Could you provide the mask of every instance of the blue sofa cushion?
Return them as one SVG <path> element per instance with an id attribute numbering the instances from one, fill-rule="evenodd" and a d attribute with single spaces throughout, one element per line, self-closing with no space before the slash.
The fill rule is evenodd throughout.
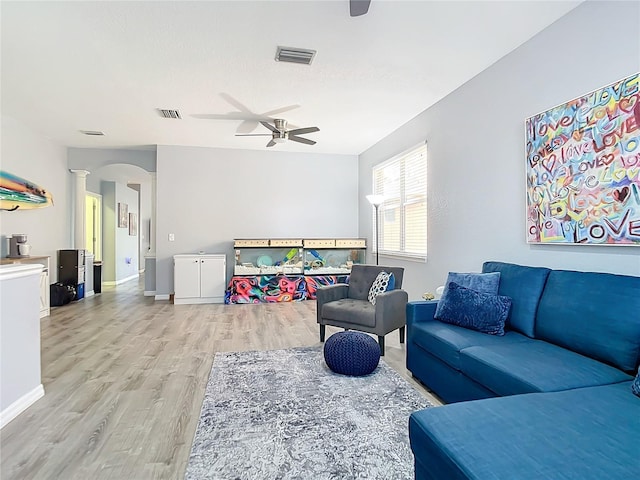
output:
<path id="1" fill-rule="evenodd" d="M 616 366 L 629 373 L 635 374 L 640 358 L 640 277 L 625 276 L 621 275 L 554 270 L 550 274 L 538 308 L 536 324 L 536 337 L 540 338 L 582 354 Z"/>
<path id="2" fill-rule="evenodd" d="M 508 263 L 490 261 L 484 263 L 482 271 L 486 273 L 491 272 L 500 272 L 499 295 L 507 296 L 512 299 L 512 307 L 506 323 L 507 327 L 520 332 L 532 338 L 535 334 L 534 327 L 538 303 L 546 282 L 550 269 L 539 267 L 522 266 Z"/>
<path id="3" fill-rule="evenodd" d="M 483 333 L 500 336 L 504 335 L 504 325 L 511 306 L 511 298 L 479 292 L 459 285 L 451 281 L 446 291 L 438 304 L 435 314 L 435 319 L 451 324 L 479 331 Z"/>
<path id="4" fill-rule="evenodd" d="M 498 293 L 500 278 L 500 272 L 484 273 L 469 273 L 449 272 L 443 293 L 443 297 L 445 295 L 449 284 L 452 282 L 464 287 L 480 292 L 495 295 Z"/>
<path id="5" fill-rule="evenodd" d="M 640 401 L 629 392 L 630 382 L 618 384 L 552 393 L 522 395 L 460 403 L 418 411 L 411 415 L 409 423 L 409 436 L 414 455 L 429 473 L 436 472 L 435 476 L 417 478 L 517 480 L 552 479 L 556 480 L 615 479 L 637 478 L 640 467 L 639 453 L 640 437 Z"/>
<path id="6" fill-rule="evenodd" d="M 410 341 L 419 346 L 423 349 L 458 371 L 460 370 L 460 351 L 466 347 L 482 345 L 490 348 L 508 343 L 519 342 L 535 342 L 524 335 L 510 330 L 503 336 L 488 335 L 472 330 L 431 320 L 414 324 L 411 329 Z"/>
<path id="7" fill-rule="evenodd" d="M 638 372 L 631 386 L 632 391 L 636 396 L 640 397 L 640 367 L 638 371 Z"/>
<path id="8" fill-rule="evenodd" d="M 629 381 L 633 378 L 617 369 L 592 359 L 540 340 L 534 340 L 524 343 L 520 342 L 501 345 L 467 347 L 460 352 L 461 371 L 500 396 L 537 392 L 549 392 Z"/>

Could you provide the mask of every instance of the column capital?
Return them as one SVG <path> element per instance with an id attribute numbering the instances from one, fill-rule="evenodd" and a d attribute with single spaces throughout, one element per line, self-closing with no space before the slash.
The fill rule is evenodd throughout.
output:
<path id="1" fill-rule="evenodd" d="M 70 169 L 69 171 L 75 175 L 79 177 L 86 177 L 90 172 L 86 170 L 78 169 Z"/>

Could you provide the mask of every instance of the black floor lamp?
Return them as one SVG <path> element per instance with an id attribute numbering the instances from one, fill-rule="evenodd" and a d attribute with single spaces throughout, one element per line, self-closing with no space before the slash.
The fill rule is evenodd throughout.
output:
<path id="1" fill-rule="evenodd" d="M 376 265 L 379 265 L 379 229 L 379 209 L 380 205 L 384 202 L 384 196 L 371 194 L 366 196 L 367 200 L 375 207 L 375 228 L 376 250 Z"/>

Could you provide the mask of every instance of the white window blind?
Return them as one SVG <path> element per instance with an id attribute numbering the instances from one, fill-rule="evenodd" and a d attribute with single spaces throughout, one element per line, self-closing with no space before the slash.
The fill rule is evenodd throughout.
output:
<path id="1" fill-rule="evenodd" d="M 374 231 L 374 247 L 377 252 L 419 257 L 426 257 L 427 251 L 427 160 L 426 143 L 422 145 L 396 157 L 373 168 L 373 194 L 384 196 L 384 201 L 379 208 L 379 233 Z M 372 224 L 375 225 L 375 211 Z"/>

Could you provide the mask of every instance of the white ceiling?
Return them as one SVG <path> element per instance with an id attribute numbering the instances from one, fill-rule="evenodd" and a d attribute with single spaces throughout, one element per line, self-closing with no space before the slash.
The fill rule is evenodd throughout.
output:
<path id="1" fill-rule="evenodd" d="M 318 126 L 321 132 L 304 135 L 319 142 L 314 147 L 291 142 L 274 146 L 273 150 L 324 153 L 359 154 L 581 3 L 577 1 L 372 1 L 368 15 L 350 18 L 347 0 L 310 1 L 106 2 L 1 2 L 2 112 L 60 144 L 77 147 L 137 147 L 157 144 L 256 149 L 264 149 L 269 137 L 234 137 L 236 132 L 247 129 L 236 106 L 238 102 L 257 115 L 285 107 L 298 106 L 278 116 L 298 127 Z M 277 45 L 314 49 L 318 52 L 312 66 L 275 62 L 274 57 Z M 155 108 L 180 109 L 182 121 L 160 118 Z M 104 130 L 105 137 L 86 137 L 79 130 Z M 201 119 L 196 115 L 219 115 L 221 119 Z M 261 125 L 253 133 L 267 133 Z"/>

